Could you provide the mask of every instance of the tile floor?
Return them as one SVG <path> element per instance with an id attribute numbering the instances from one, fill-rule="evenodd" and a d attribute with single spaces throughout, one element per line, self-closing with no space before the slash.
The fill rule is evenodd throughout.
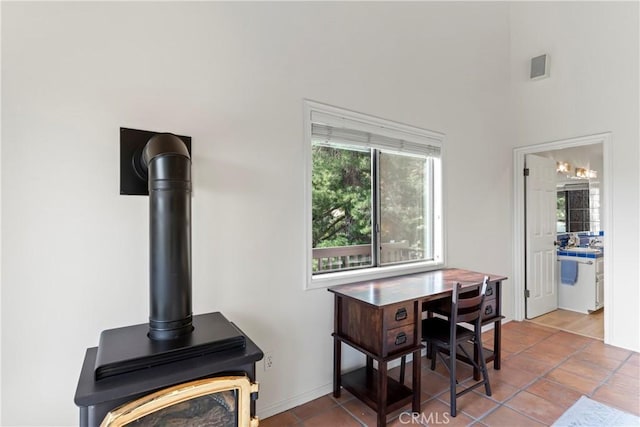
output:
<path id="1" fill-rule="evenodd" d="M 581 335 L 602 339 L 604 338 L 604 308 L 593 313 L 585 314 L 575 312 L 568 310 L 558 309 L 530 320 L 532 322 L 541 325 L 563 330 Z"/>
<path id="2" fill-rule="evenodd" d="M 430 370 L 427 363 L 422 363 L 422 412 L 413 425 L 482 426 L 537 426 L 550 425 L 582 395 L 603 403 L 640 416 L 640 354 L 607 345 L 602 341 L 526 322 L 509 322 L 503 326 L 503 368 L 497 372 L 489 363 L 489 372 L 493 396 L 487 397 L 484 393 L 484 388 L 480 388 L 458 399 L 458 417 L 449 417 L 448 378 L 440 360 L 435 371 Z M 343 389 L 341 398 L 336 399 L 330 394 L 260 421 L 260 427 L 312 426 L 329 427 L 376 426 L 375 412 Z M 410 405 L 388 416 L 388 426 L 393 427 L 411 424 Z M 468 381 L 472 381 L 470 368 L 459 363 L 459 380 L 463 385 Z M 490 346 L 492 337 L 491 332 L 485 334 L 485 346 Z M 399 368 L 394 368 L 390 373 L 397 378 Z"/>

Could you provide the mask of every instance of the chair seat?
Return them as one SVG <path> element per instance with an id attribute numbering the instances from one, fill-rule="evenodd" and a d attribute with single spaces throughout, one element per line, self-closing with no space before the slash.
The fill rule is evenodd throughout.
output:
<path id="1" fill-rule="evenodd" d="M 448 320 L 435 317 L 422 320 L 422 339 L 425 341 L 430 341 L 437 342 L 448 345 L 450 338 L 450 324 Z M 456 342 L 463 342 L 472 339 L 474 335 L 474 331 L 466 328 L 460 325 L 456 325 Z"/>

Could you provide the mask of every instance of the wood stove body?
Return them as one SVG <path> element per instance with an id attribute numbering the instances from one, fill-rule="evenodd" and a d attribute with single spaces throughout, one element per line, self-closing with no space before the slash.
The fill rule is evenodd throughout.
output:
<path id="1" fill-rule="evenodd" d="M 218 312 L 193 316 L 191 309 L 191 139 L 187 137 L 121 128 L 121 194 L 149 194 L 150 202 L 149 232 L 150 238 L 150 312 L 149 323 L 102 331 L 99 346 L 87 349 L 75 396 L 75 403 L 80 409 L 80 426 L 98 426 L 110 411 L 121 405 L 162 389 L 195 380 L 228 375 L 245 375 L 255 382 L 255 363 L 264 357 L 262 351 L 237 327 Z M 251 416 L 255 415 L 255 401 L 251 402 Z"/>
<path id="2" fill-rule="evenodd" d="M 193 380 L 228 375 L 239 375 L 246 374 L 253 383 L 255 379 L 255 363 L 263 358 L 263 353 L 254 342 L 233 324 L 229 322 L 230 326 L 238 330 L 245 341 L 244 347 L 219 351 L 175 362 L 163 364 L 148 368 L 111 376 L 96 381 L 95 370 L 98 347 L 87 348 L 75 396 L 75 403 L 80 409 L 80 427 L 98 427 L 109 411 L 119 406 L 143 396 L 165 388 Z M 214 325 L 221 321 L 227 321 L 219 312 L 194 316 L 196 331 L 208 323 Z M 252 396 L 251 415 L 255 417 L 255 400 L 256 396 Z"/>

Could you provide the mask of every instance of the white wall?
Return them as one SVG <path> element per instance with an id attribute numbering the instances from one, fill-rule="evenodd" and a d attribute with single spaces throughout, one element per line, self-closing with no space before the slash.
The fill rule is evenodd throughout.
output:
<path id="1" fill-rule="evenodd" d="M 221 311 L 275 357 L 273 370 L 258 373 L 261 389 L 257 412 L 264 417 L 331 390 L 333 299 L 325 290 L 304 291 L 302 103 L 303 97 L 446 133 L 448 264 L 510 275 L 511 131 L 509 117 L 508 5 L 504 3 L 164 3 L 2 3 L 2 390 L 2 425 L 69 425 L 78 422 L 73 397 L 85 347 L 95 346 L 101 330 L 147 321 L 147 198 L 117 195 L 119 126 L 192 135 L 194 184 L 193 215 L 194 313 Z M 513 312 L 507 281 L 507 314 Z"/>
<path id="2" fill-rule="evenodd" d="M 3 248 L 2 239 L 2 196 L 1 198 L 2 181 L 2 120 L 0 120 L 0 311 L 2 307 L 2 262 L 2 246 Z M 0 425 L 2 418 L 2 317 L 0 313 Z M 0 71 L 2 68 L 2 47 L 0 42 Z M 0 32 L 1 34 L 2 18 L 2 8 L 0 4 Z M 0 100 L 2 99 L 2 86 L 0 83 Z M 2 117 L 2 104 L 0 101 L 0 118 Z"/>
<path id="3" fill-rule="evenodd" d="M 639 11 L 637 2 L 515 2 L 510 5 L 510 36 L 511 86 L 515 128 L 515 146 L 521 146 L 611 131 L 612 139 L 613 172 L 606 178 L 612 180 L 612 216 L 609 220 L 610 229 L 605 230 L 610 239 L 607 249 L 607 262 L 611 263 L 611 273 L 605 286 L 610 297 L 605 303 L 611 310 L 605 314 L 612 324 L 604 326 L 613 332 L 606 341 L 614 345 L 640 351 L 640 315 L 637 308 L 640 302 L 640 277 L 637 266 L 640 255 L 638 242 L 640 209 L 638 194 L 640 183 L 638 164 L 640 142 L 639 75 Z M 542 53 L 550 53 L 550 78 L 538 81 L 528 81 L 529 59 Z"/>

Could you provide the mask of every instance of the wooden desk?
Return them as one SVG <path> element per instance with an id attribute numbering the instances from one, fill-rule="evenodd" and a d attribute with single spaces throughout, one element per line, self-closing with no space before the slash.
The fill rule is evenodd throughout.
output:
<path id="1" fill-rule="evenodd" d="M 378 413 L 377 427 L 385 427 L 387 414 L 411 403 L 413 412 L 420 412 L 420 387 L 422 304 L 429 301 L 450 297 L 455 283 L 461 283 L 464 288 L 477 289 L 482 283 L 485 275 L 489 276 L 489 286 L 487 290 L 483 324 L 494 323 L 494 351 L 485 350 L 486 362 L 493 361 L 495 369 L 500 369 L 501 311 L 501 282 L 507 277 L 458 269 L 439 270 L 368 281 L 332 287 L 327 290 L 335 294 L 334 345 L 334 396 L 339 398 L 342 386 Z M 411 389 L 387 376 L 387 362 L 413 353 L 412 385 Z M 366 366 L 348 373 L 341 373 L 341 343 L 345 343 L 366 355 Z M 377 360 L 377 369 L 373 369 L 373 360 Z"/>

